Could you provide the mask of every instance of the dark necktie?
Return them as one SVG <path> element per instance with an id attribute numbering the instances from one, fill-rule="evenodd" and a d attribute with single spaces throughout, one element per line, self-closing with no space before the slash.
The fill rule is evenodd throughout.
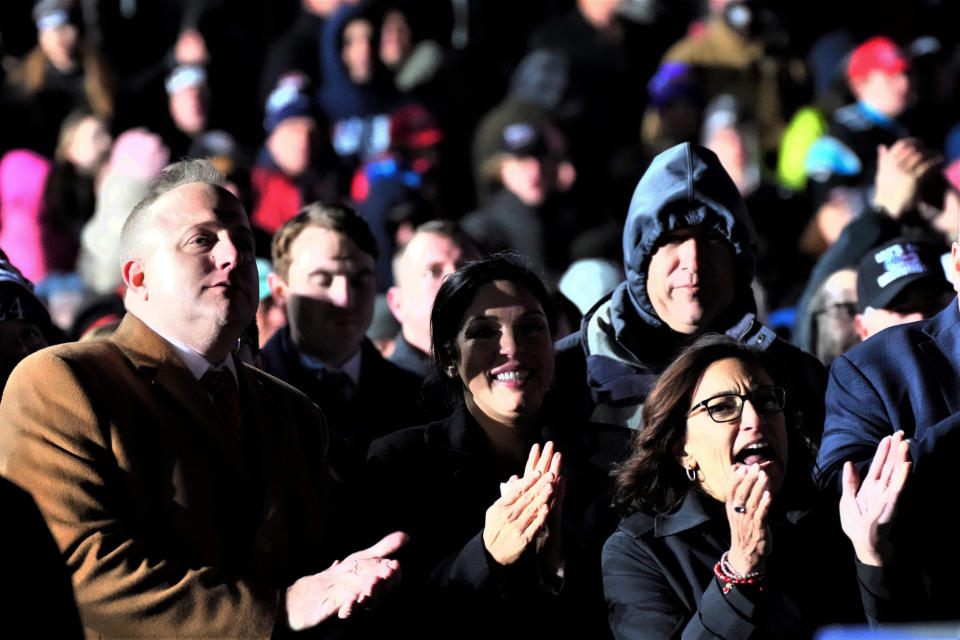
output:
<path id="1" fill-rule="evenodd" d="M 230 372 L 211 368 L 200 378 L 200 383 L 211 395 L 216 409 L 236 437 L 242 440 L 243 430 L 242 416 L 237 386 Z"/>
<path id="2" fill-rule="evenodd" d="M 327 369 L 323 369 L 320 378 L 320 382 L 326 396 L 338 406 L 346 407 L 351 405 L 357 393 L 357 388 L 350 376 L 343 372 Z"/>

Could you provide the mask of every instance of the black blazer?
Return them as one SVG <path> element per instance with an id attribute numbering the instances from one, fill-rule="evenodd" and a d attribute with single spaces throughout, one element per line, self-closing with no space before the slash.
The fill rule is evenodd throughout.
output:
<path id="1" fill-rule="evenodd" d="M 523 469 L 500 469 L 490 452 L 485 434 L 462 403 L 448 419 L 397 432 L 375 441 L 370 448 L 367 473 L 378 533 L 402 528 L 412 539 L 400 557 L 404 575 L 399 604 L 392 618 L 398 626 L 414 627 L 425 636 L 523 637 L 553 629 L 564 637 L 603 637 L 608 634 L 600 588 L 599 553 L 604 539 L 617 523 L 610 508 L 609 467 L 623 455 L 630 432 L 622 428 L 551 423 L 542 427 L 538 442 L 552 440 L 564 456 L 561 473 L 567 482 L 563 513 L 563 531 L 566 556 L 565 579 L 559 595 L 551 595 L 540 586 L 533 552 L 526 553 L 513 566 L 499 567 L 486 552 L 482 538 L 486 510 L 500 497 L 500 484 Z M 422 602 L 434 603 L 425 610 Z"/>

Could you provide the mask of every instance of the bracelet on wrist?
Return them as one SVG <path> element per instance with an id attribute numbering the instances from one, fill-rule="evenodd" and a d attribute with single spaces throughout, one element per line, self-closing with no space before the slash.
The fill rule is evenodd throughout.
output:
<path id="1" fill-rule="evenodd" d="M 729 552 L 725 552 L 714 567 L 714 574 L 723 584 L 723 593 L 726 594 L 735 586 L 755 586 L 759 591 L 763 591 L 762 581 L 764 575 L 762 571 L 751 572 L 745 575 L 741 574 L 733 569 L 729 564 L 728 557 Z"/>
<path id="2" fill-rule="evenodd" d="M 732 578 L 738 579 L 755 578 L 763 578 L 763 571 L 755 571 L 744 575 L 735 570 L 729 562 L 729 551 L 725 551 L 722 555 L 720 560 L 721 568 L 726 575 Z"/>

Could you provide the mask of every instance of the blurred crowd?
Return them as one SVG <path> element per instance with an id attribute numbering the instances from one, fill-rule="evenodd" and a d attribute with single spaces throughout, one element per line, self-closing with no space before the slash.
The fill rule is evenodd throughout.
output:
<path id="1" fill-rule="evenodd" d="M 554 288 L 568 270 L 602 269 L 613 283 L 622 257 L 620 233 L 632 188 L 654 155 L 680 141 L 696 141 L 715 151 L 745 198 L 760 239 L 756 288 L 761 318 L 805 348 L 817 350 L 811 339 L 845 340 L 811 328 L 832 321 L 808 307 L 816 288 L 841 267 L 853 268 L 868 246 L 844 249 L 813 271 L 847 226 L 876 207 L 877 147 L 905 139 L 921 158 L 910 171 L 917 185 L 885 214 L 900 228 L 871 236 L 870 245 L 919 229 L 937 236 L 956 226 L 952 216 L 937 217 L 956 156 L 957 50 L 948 26 L 957 10 L 948 2 L 870 3 L 667 2 L 602 0 L 503 2 L 289 0 L 281 3 L 51 1 L 5 5 L 0 26 L 3 123 L 0 133 L 0 244 L 52 311 L 56 325 L 76 339 L 89 304 L 104 304 L 120 284 L 115 255 L 121 221 L 153 176 L 172 158 L 213 157 L 250 213 L 258 235 L 257 255 L 269 260 L 270 236 L 305 204 L 316 200 L 350 202 L 369 221 L 380 248 L 377 269 L 379 292 L 393 285 L 391 259 L 417 225 L 432 219 L 458 220 L 483 250 L 512 248 L 525 254 Z M 592 280 L 594 291 L 564 293 L 584 310 L 605 292 L 603 283 Z M 383 305 L 383 332 L 395 329 Z M 854 48 L 870 39 L 871 45 L 851 59 Z"/>
<path id="2" fill-rule="evenodd" d="M 946 472 L 934 462 L 950 448 L 957 381 L 955 341 L 929 366 L 924 337 L 956 333 L 957 239 L 960 223 L 960 6 L 948 0 L 775 2 L 766 0 L 26 0 L 0 4 L 0 390 L 0 472 L 31 492 L 69 564 L 86 633 L 260 637 L 344 617 L 397 583 L 396 550 L 412 569 L 372 629 L 398 624 L 442 636 L 468 619 L 478 630 L 630 637 L 805 637 L 820 623 L 954 619 L 952 567 L 924 554 L 921 532 L 947 530 L 923 511 Z M 159 446 L 174 458 L 171 496 L 140 480 L 158 471 L 137 457 L 145 446 L 132 415 L 150 415 L 159 434 L 178 419 L 158 409 L 180 392 L 199 425 L 237 428 L 244 490 L 209 529 L 193 525 L 227 488 L 218 468 L 181 474 L 180 441 Z M 190 612 L 125 600 L 126 574 L 77 542 L 101 535 L 100 509 L 144 534 L 164 530 L 184 548 L 141 557 L 120 542 L 149 601 L 168 581 L 203 603 Z M 255 537 L 227 542 L 235 522 L 294 531 L 249 508 L 272 499 L 303 516 L 304 535 L 280 536 L 291 552 L 279 559 Z M 115 344 L 132 366 L 156 371 L 174 360 L 184 376 L 164 398 L 100 348 Z M 241 566 L 257 580 L 228 607 L 206 566 Z M 332 608 L 300 618 L 309 579 L 330 585 Z M 222 366 L 231 399 L 189 391 Z M 818 561 L 844 567 L 827 588 L 805 569 Z M 182 552 L 204 569 L 155 567 L 157 557 Z M 175 517 L 115 505 L 185 503 Z M 425 597 L 444 603 L 423 623 L 417 603 Z M 296 546 L 323 530 L 323 554 Z M 45 430 L 69 423 L 80 431 L 61 440 Z M 903 386 L 887 364 L 896 357 L 907 361 Z M 224 279 L 207 282 L 208 251 Z M 130 391 L 116 410 L 107 386 Z M 272 485 L 281 458 L 291 479 Z M 32 359 L 10 374 L 31 352 L 67 343 Z M 259 431 L 268 406 L 276 431 Z M 101 423 L 110 425 L 110 445 L 98 441 Z M 316 407 L 270 376 L 302 391 Z"/>

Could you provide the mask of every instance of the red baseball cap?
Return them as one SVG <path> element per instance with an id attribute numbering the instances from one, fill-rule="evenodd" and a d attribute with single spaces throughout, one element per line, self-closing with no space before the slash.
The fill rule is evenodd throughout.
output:
<path id="1" fill-rule="evenodd" d="M 856 48 L 851 54 L 847 69 L 847 76 L 850 81 L 865 77 L 874 70 L 879 70 L 892 74 L 900 73 L 910 68 L 910 61 L 901 50 L 891 39 L 881 36 L 876 36 L 866 41 Z"/>

